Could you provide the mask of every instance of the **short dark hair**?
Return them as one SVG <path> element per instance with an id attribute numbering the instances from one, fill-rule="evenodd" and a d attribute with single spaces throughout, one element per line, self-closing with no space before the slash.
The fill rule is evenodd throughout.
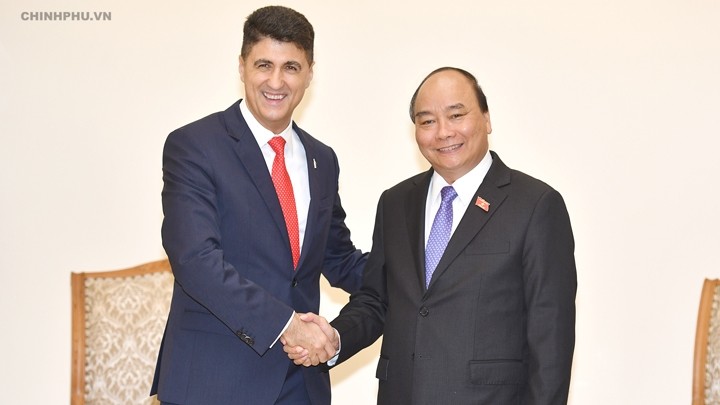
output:
<path id="1" fill-rule="evenodd" d="M 486 97 L 477 80 L 473 75 L 466 70 L 454 67 L 442 67 L 433 71 L 424 78 L 414 93 L 411 99 L 409 111 L 411 120 L 414 124 L 415 120 L 415 102 L 420 89 L 425 82 L 432 76 L 437 73 L 450 70 L 460 73 L 468 79 L 474 88 L 479 106 L 483 113 L 487 113 L 489 110 Z"/>
<path id="2" fill-rule="evenodd" d="M 304 15 L 292 9 L 281 6 L 268 6 L 256 10 L 248 16 L 244 25 L 241 52 L 242 58 L 247 58 L 252 47 L 266 37 L 279 41 L 292 43 L 305 51 L 308 62 L 312 65 L 313 59 L 314 29 Z"/>

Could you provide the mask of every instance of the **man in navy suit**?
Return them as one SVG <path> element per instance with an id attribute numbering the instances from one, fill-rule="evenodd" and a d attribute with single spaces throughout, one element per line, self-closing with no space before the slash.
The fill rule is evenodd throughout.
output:
<path id="1" fill-rule="evenodd" d="M 562 195 L 545 183 L 505 165 L 497 154 L 489 150 L 488 137 L 492 130 L 486 97 L 472 74 L 461 69 L 445 67 L 432 72 L 418 87 L 409 107 L 418 147 L 433 168 L 403 181 L 383 193 L 378 204 L 372 247 L 362 286 L 332 323 L 342 341 L 338 364 L 384 335 L 376 373 L 379 382 L 378 405 L 562 405 L 567 403 L 574 346 L 576 277 L 573 233 Z M 315 364 L 315 360 L 303 357 L 312 351 L 286 347 L 290 357 L 303 364 Z M 306 313 L 301 318 L 329 328 L 323 319 Z"/>
<path id="2" fill-rule="evenodd" d="M 217 405 L 260 404 L 330 404 L 330 385 L 328 371 L 297 366 L 284 354 L 281 342 L 314 348 L 313 362 L 325 361 L 335 354 L 335 334 L 325 334 L 316 324 L 299 321 L 300 314 L 319 311 L 319 278 L 322 273 L 331 285 L 352 293 L 360 287 L 366 256 L 353 245 L 338 194 L 339 165 L 334 151 L 305 132 L 292 121 L 292 114 L 313 78 L 313 27 L 302 14 L 285 7 L 274 6 L 258 9 L 246 19 L 239 68 L 246 96 L 226 109 L 179 128 L 168 136 L 163 153 L 163 243 L 176 278 L 169 316 L 158 359 L 152 391 L 163 404 Z"/>

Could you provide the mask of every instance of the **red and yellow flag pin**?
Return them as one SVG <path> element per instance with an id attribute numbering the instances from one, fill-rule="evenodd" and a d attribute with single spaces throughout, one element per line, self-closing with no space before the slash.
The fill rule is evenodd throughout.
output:
<path id="1" fill-rule="evenodd" d="M 490 211 L 489 210 L 490 205 L 486 200 L 481 197 L 478 196 L 475 202 L 475 205 L 479 207 L 485 211 L 486 212 Z"/>

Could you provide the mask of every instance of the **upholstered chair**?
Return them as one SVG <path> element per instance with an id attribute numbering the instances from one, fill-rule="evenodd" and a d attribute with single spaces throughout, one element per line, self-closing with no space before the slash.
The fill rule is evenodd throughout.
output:
<path id="1" fill-rule="evenodd" d="M 148 397 L 163 331 L 167 318 L 174 280 L 167 259 L 121 270 L 71 274 L 72 295 L 72 346 L 71 405 L 135 405 L 158 404 L 157 399 Z"/>
<path id="2" fill-rule="evenodd" d="M 692 405 L 720 405 L 720 279 L 711 280 L 706 278 L 702 290 L 697 325 L 693 377 L 693 392 Z"/>

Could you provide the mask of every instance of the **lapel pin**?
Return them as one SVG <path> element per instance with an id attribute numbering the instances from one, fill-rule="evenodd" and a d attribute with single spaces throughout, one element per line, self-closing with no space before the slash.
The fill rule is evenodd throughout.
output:
<path id="1" fill-rule="evenodd" d="M 479 207 L 485 211 L 486 212 L 490 211 L 489 210 L 490 205 L 487 201 L 482 198 L 478 196 L 475 202 L 475 205 Z"/>
<path id="2" fill-rule="evenodd" d="M 313 158 L 313 165 L 314 169 L 317 169 L 317 164 L 315 158 Z"/>

